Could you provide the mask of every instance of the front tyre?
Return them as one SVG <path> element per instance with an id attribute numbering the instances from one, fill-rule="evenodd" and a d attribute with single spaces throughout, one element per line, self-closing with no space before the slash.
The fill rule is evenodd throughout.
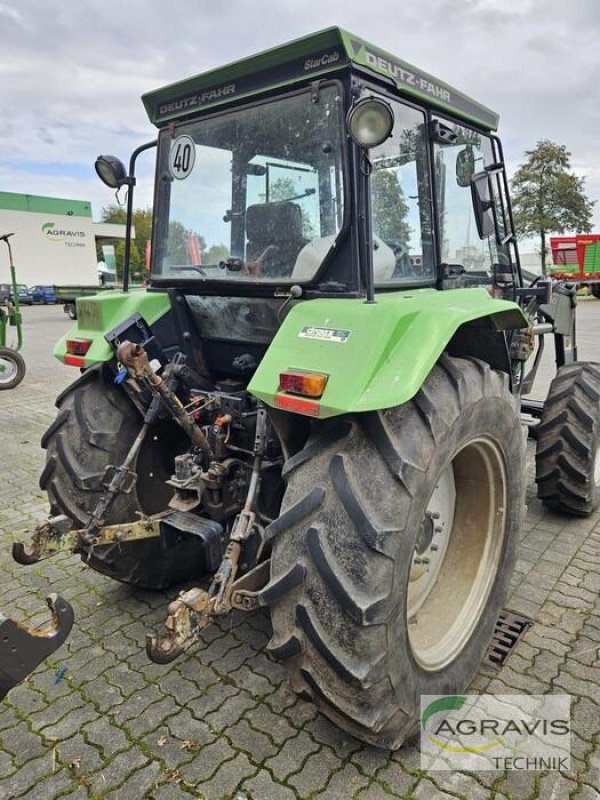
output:
<path id="1" fill-rule="evenodd" d="M 477 671 L 503 605 L 514 566 L 517 536 L 524 512 L 525 465 L 524 442 L 517 404 L 509 391 L 507 377 L 480 361 L 442 357 L 414 399 L 400 407 L 327 422 L 287 464 L 288 485 L 280 517 L 273 525 L 272 577 L 263 594 L 271 608 L 273 626 L 272 653 L 285 662 L 294 691 L 310 699 L 334 722 L 358 738 L 384 748 L 395 749 L 417 728 L 421 694 L 460 694 Z"/>
<path id="2" fill-rule="evenodd" d="M 584 516 L 593 512 L 600 503 L 600 363 L 576 362 L 559 369 L 551 384 L 537 431 L 536 476 L 539 497 L 547 508 L 571 515 Z"/>

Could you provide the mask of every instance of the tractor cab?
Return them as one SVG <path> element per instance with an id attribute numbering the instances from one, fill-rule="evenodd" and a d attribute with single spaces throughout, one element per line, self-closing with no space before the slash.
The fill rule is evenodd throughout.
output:
<path id="1" fill-rule="evenodd" d="M 151 281 L 156 288 L 178 286 L 186 293 L 273 296 L 298 285 L 302 296 L 362 296 L 401 288 L 491 285 L 498 263 L 504 273 L 518 273 L 499 142 L 493 133 L 498 116 L 452 88 L 336 27 L 265 53 L 145 95 L 144 104 L 152 122 L 159 127 Z M 477 173 L 484 199 L 473 203 L 472 177 Z"/>

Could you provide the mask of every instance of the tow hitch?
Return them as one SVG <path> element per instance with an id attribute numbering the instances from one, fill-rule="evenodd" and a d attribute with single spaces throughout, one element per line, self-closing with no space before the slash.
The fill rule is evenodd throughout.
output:
<path id="1" fill-rule="evenodd" d="M 72 628 L 74 617 L 72 606 L 60 596 L 52 594 L 47 597 L 47 603 L 52 613 L 52 621 L 43 628 L 34 628 L 24 623 L 16 622 L 0 613 L 0 699 L 4 698 L 9 691 L 28 676 L 33 671 L 66 640 Z"/>

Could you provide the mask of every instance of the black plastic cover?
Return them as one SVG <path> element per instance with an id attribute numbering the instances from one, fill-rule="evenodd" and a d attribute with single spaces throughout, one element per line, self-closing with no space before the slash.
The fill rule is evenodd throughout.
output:
<path id="1" fill-rule="evenodd" d="M 198 537 L 203 543 L 201 559 L 198 568 L 198 572 L 214 572 L 220 565 L 224 552 L 224 533 L 222 525 L 216 521 L 200 517 L 195 514 L 188 512 L 173 511 L 160 520 L 160 531 L 162 544 L 167 549 L 173 548 L 182 537 L 192 535 Z"/>

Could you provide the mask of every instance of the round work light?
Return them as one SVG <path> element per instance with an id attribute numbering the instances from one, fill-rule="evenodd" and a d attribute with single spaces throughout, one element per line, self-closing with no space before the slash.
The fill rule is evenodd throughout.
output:
<path id="1" fill-rule="evenodd" d="M 392 108 L 382 99 L 371 97 L 360 100 L 352 106 L 348 113 L 346 122 L 348 131 L 353 140 L 360 146 L 364 148 L 376 147 L 384 141 L 391 135 L 394 119 Z"/>
<path id="2" fill-rule="evenodd" d="M 119 159 L 110 155 L 100 155 L 95 162 L 95 170 L 102 181 L 110 188 L 118 188 L 126 182 L 127 177 L 125 167 Z"/>

